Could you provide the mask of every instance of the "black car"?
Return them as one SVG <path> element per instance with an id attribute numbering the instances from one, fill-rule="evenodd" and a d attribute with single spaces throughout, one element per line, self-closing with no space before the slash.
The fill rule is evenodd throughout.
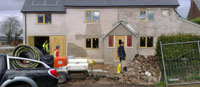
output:
<path id="1" fill-rule="evenodd" d="M 57 87 L 58 80 L 57 77 L 57 71 L 55 69 L 51 69 L 49 66 L 44 63 L 43 62 L 30 59 L 22 58 L 13 57 L 2 54 L 0 54 L 0 87 Z M 19 69 L 12 69 L 10 65 L 10 59 L 16 59 L 29 61 L 34 62 L 36 62 L 44 66 L 44 68 L 37 68 Z"/>

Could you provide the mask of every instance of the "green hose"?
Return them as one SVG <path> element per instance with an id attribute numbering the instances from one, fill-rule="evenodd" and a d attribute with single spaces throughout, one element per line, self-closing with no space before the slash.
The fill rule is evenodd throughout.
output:
<path id="1" fill-rule="evenodd" d="M 14 50 L 12 54 L 12 56 L 19 57 L 27 58 L 36 60 L 40 60 L 40 59 L 43 55 L 41 51 L 37 48 L 27 45 L 21 45 L 17 46 Z M 12 60 L 11 63 L 14 69 L 15 68 L 34 68 L 38 66 L 38 64 L 39 63 L 31 62 L 25 64 L 21 63 L 24 61 L 20 60 Z"/>

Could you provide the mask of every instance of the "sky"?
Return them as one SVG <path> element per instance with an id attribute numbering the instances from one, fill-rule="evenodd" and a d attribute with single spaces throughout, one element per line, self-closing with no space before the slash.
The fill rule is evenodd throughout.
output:
<path id="1" fill-rule="evenodd" d="M 188 14 L 190 8 L 191 2 L 191 0 L 178 0 L 180 5 L 177 9 L 178 13 L 183 17 L 186 18 Z"/>
<path id="2" fill-rule="evenodd" d="M 22 21 L 22 13 L 20 11 L 21 7 L 23 6 L 24 0 L 0 0 L 0 21 L 6 20 L 5 19 L 9 16 L 14 16 L 18 17 L 19 20 Z"/>
<path id="3" fill-rule="evenodd" d="M 20 21 L 22 22 L 22 13 L 20 11 L 21 7 L 23 6 L 24 0 L 0 0 L 0 22 L 4 20 L 9 16 L 17 16 Z M 180 15 L 185 18 L 186 18 L 190 7 L 190 0 L 178 0 L 180 5 L 177 10 Z"/>

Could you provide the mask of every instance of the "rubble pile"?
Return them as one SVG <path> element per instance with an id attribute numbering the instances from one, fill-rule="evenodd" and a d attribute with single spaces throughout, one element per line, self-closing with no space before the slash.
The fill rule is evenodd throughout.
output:
<path id="1" fill-rule="evenodd" d="M 131 61 L 126 61 L 122 62 L 122 68 L 123 72 L 119 75 L 119 82 L 123 83 L 140 84 L 144 84 L 148 85 L 153 84 L 160 81 L 161 73 L 159 67 L 159 63 L 154 56 L 149 56 L 146 58 L 143 56 L 139 56 L 135 58 Z"/>

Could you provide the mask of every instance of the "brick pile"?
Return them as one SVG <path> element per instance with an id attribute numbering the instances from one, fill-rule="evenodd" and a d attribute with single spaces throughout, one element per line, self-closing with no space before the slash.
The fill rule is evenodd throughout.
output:
<path id="1" fill-rule="evenodd" d="M 119 76 L 119 82 L 124 83 L 141 84 L 147 84 L 145 85 L 155 84 L 155 83 L 160 81 L 161 74 L 159 66 L 159 63 L 154 56 L 149 56 L 146 58 L 143 56 L 139 56 L 135 58 L 131 61 L 126 61 L 122 62 L 122 67 L 123 71 Z"/>

